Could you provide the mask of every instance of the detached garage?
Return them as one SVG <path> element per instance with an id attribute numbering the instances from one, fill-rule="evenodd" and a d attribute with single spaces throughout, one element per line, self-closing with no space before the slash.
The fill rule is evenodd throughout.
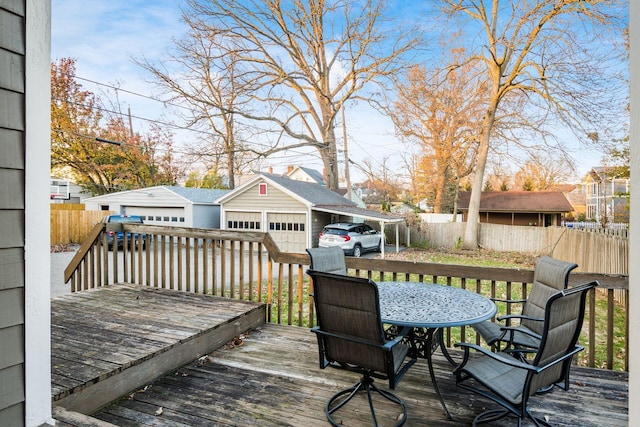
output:
<path id="1" fill-rule="evenodd" d="M 343 221 L 352 221 L 356 218 L 379 222 L 383 231 L 385 224 L 396 224 L 404 222 L 403 218 L 391 216 L 380 212 L 363 209 L 339 194 L 316 183 L 299 181 L 276 175 L 265 173 L 260 173 L 241 186 L 229 192 L 217 200 L 221 208 L 221 228 L 229 230 L 242 230 L 268 232 L 282 252 L 304 253 L 307 247 L 317 246 L 319 233 L 326 224 Z"/>
<path id="2" fill-rule="evenodd" d="M 145 224 L 154 225 L 165 225 L 204 228 L 220 228 L 220 206 L 214 201 L 226 194 L 229 190 L 218 190 L 180 187 L 174 186 L 158 186 L 108 194 L 85 199 L 84 203 L 87 210 L 111 210 L 122 215 L 138 215 L 142 217 Z"/>

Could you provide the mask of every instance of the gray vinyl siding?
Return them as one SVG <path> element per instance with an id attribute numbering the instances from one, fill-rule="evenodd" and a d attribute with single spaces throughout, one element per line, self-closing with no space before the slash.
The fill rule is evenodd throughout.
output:
<path id="1" fill-rule="evenodd" d="M 24 426 L 25 385 L 25 349 L 24 334 L 25 312 L 24 290 L 25 276 L 24 251 L 25 229 L 25 188 L 24 181 L 25 159 L 24 133 L 25 125 L 25 59 L 25 0 L 0 0 L 0 184 L 0 258 L 0 352 L 0 426 Z"/>

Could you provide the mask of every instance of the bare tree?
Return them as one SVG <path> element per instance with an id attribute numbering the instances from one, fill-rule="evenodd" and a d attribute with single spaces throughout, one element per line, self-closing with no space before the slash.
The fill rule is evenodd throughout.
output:
<path id="1" fill-rule="evenodd" d="M 468 221 L 465 231 L 463 247 L 469 249 L 477 248 L 480 199 L 489 150 L 492 145 L 497 116 L 503 115 L 506 121 L 542 132 L 546 123 L 562 123 L 584 139 L 585 134 L 603 123 L 603 113 L 611 112 L 616 103 L 616 83 L 623 58 L 617 57 L 615 41 L 622 39 L 616 31 L 621 29 L 615 18 L 623 19 L 624 13 L 615 9 L 620 2 L 599 0 L 489 0 L 445 0 L 445 10 L 452 18 L 469 19 L 473 22 L 464 28 L 478 28 L 478 33 L 471 38 L 476 44 L 470 47 L 468 61 L 483 64 L 484 78 L 488 85 L 483 122 L 478 136 L 479 146 L 476 167 L 470 201 Z M 510 103 L 524 100 L 526 104 L 518 110 L 508 109 Z M 606 55 L 597 47 L 606 42 Z M 593 43 L 600 37 L 601 44 Z"/>
<path id="2" fill-rule="evenodd" d="M 251 108 L 220 106 L 237 115 L 253 120 L 257 126 L 280 131 L 280 136 L 274 139 L 263 138 L 262 142 L 266 147 L 251 147 L 258 155 L 267 156 L 276 152 L 303 147 L 313 147 L 317 149 L 323 162 L 325 179 L 329 188 L 338 188 L 338 163 L 335 130 L 336 117 L 345 102 L 359 96 L 366 98 L 361 92 L 369 83 L 385 78 L 401 69 L 401 58 L 418 45 L 420 32 L 410 28 L 399 29 L 390 25 L 384 10 L 385 0 L 366 0 L 361 2 L 312 0 L 308 1 L 296 0 L 287 1 L 265 0 L 230 1 L 224 0 L 189 0 L 188 20 L 221 35 L 222 45 L 230 48 L 243 72 L 243 78 L 256 84 L 251 95 Z"/>
<path id="3" fill-rule="evenodd" d="M 388 112 L 401 138 L 405 141 L 419 146 L 422 153 L 418 168 L 420 172 L 420 187 L 428 187 L 433 195 L 431 202 L 435 213 L 442 212 L 443 201 L 448 188 L 458 184 L 459 180 L 470 173 L 474 163 L 477 144 L 475 137 L 477 128 L 482 117 L 481 103 L 486 87 L 473 78 L 473 68 L 468 64 L 458 68 L 429 71 L 419 66 L 412 67 L 406 74 L 406 80 L 396 80 L 395 86 L 397 98 Z"/>
<path id="4" fill-rule="evenodd" d="M 525 185 L 530 186 L 529 191 L 548 190 L 557 185 L 565 183 L 570 177 L 574 168 L 564 157 L 560 157 L 544 152 L 538 153 L 530 153 L 529 158 L 524 165 L 522 165 L 516 174 L 514 179 L 514 183 L 516 187 L 524 189 Z"/>
<path id="5" fill-rule="evenodd" d="M 185 15 L 184 19 L 190 29 L 186 38 L 175 42 L 176 52 L 160 65 L 146 59 L 135 61 L 153 75 L 158 83 L 169 95 L 169 101 L 187 108 L 179 108 L 178 112 L 186 121 L 188 126 L 202 129 L 207 136 L 203 138 L 203 144 L 191 146 L 191 155 L 203 161 L 211 168 L 226 171 L 228 188 L 234 189 L 236 172 L 241 172 L 246 164 L 253 159 L 247 155 L 246 145 L 241 137 L 246 131 L 246 127 L 239 123 L 236 111 L 245 108 L 256 88 L 256 83 L 243 70 L 239 62 L 239 48 L 226 39 L 221 32 Z"/>

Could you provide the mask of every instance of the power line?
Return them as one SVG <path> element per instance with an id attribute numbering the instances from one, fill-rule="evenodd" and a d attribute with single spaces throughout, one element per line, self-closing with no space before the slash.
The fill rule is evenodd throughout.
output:
<path id="1" fill-rule="evenodd" d="M 190 108 L 183 105 L 177 104 L 147 95 L 146 95 L 112 85 L 81 77 L 73 75 L 67 73 L 66 75 L 73 78 L 95 84 L 99 86 L 103 86 L 114 90 L 119 91 L 150 100 L 162 103 L 165 107 L 167 105 L 184 109 L 190 110 Z"/>

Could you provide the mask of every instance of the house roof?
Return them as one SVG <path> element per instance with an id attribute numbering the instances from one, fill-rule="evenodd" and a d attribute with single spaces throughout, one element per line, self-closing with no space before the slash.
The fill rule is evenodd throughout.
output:
<path id="1" fill-rule="evenodd" d="M 283 176 L 264 173 L 260 174 L 280 186 L 286 189 L 314 205 L 355 206 L 355 203 L 345 198 L 336 192 L 316 183 L 300 181 Z"/>
<path id="2" fill-rule="evenodd" d="M 161 186 L 194 203 L 199 204 L 212 203 L 219 198 L 231 190 L 212 189 L 196 188 L 191 188 L 175 186 Z"/>
<path id="3" fill-rule="evenodd" d="M 485 212 L 543 212 L 547 213 L 556 212 L 568 212 L 573 211 L 573 207 L 562 192 L 548 191 L 541 192 L 523 191 L 507 191 L 505 192 L 482 192 L 480 206 L 480 211 Z M 460 210 L 469 210 L 470 192 L 460 192 L 459 206 Z"/>
<path id="4" fill-rule="evenodd" d="M 317 170 L 301 166 L 295 166 L 295 168 L 290 172 L 286 175 L 288 176 L 292 175 L 297 169 L 301 170 L 303 172 L 307 175 L 318 184 L 324 184 L 325 183 L 323 175 L 318 171 Z"/>

